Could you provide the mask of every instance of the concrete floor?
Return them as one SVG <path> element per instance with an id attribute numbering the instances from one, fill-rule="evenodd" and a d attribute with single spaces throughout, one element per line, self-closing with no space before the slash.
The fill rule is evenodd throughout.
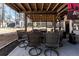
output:
<path id="1" fill-rule="evenodd" d="M 62 42 L 64 43 L 63 47 L 61 47 L 57 49 L 61 57 L 62 56 L 79 56 L 79 44 L 74 45 L 67 42 Z M 7 56 L 29 56 L 28 52 L 30 48 L 29 46 L 26 50 L 23 48 L 19 48 L 18 46 Z M 42 54 L 39 56 L 44 56 L 44 49 L 45 49 L 42 45 L 43 50 Z"/>

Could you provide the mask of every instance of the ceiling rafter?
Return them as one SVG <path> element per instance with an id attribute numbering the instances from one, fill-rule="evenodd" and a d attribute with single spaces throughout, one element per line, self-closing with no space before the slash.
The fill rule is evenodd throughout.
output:
<path id="1" fill-rule="evenodd" d="M 35 9 L 37 12 L 37 4 L 35 2 Z"/>
<path id="2" fill-rule="evenodd" d="M 59 4 L 60 3 L 58 3 L 57 3 L 52 10 L 53 12 L 54 10 Z"/>
<path id="3" fill-rule="evenodd" d="M 59 11 L 58 15 L 62 13 L 67 9 L 69 9 L 67 7 L 65 8 L 60 12 Z"/>
<path id="4" fill-rule="evenodd" d="M 67 4 L 63 4 L 62 7 L 61 5 L 57 11 L 58 12 L 62 10 Z"/>
<path id="5" fill-rule="evenodd" d="M 44 14 L 42 13 L 47 14 L 57 14 L 55 10 L 54 12 L 48 11 L 49 12 L 45 11 L 41 12 L 43 11 L 34 11 L 30 12 L 32 11 L 27 11 L 27 14 Z"/>
<path id="6" fill-rule="evenodd" d="M 52 3 L 50 3 L 47 8 L 46 11 L 48 11 Z"/>
<path id="7" fill-rule="evenodd" d="M 12 6 L 11 4 L 7 3 L 5 4 L 7 5 L 18 12 L 19 10 Z"/>
<path id="8" fill-rule="evenodd" d="M 14 7 L 20 11 L 21 11 L 15 4 L 11 3 Z"/>
<path id="9" fill-rule="evenodd" d="M 26 3 L 26 5 L 22 3 L 17 3 L 17 4 L 16 3 L 7 3 L 10 7 L 13 8 L 14 10 L 17 10 L 18 12 L 26 12 L 27 14 L 34 14 L 35 13 L 35 14 L 43 14 L 43 13 L 46 14 L 47 12 L 48 14 L 57 14 L 57 15 L 63 14 L 64 11 L 65 11 L 65 9 L 67 9 L 66 5 L 58 3 L 54 4 L 54 5 L 52 3 L 50 3 L 46 5 L 46 10 L 43 10 L 44 9 L 44 3 L 41 3 L 41 5 L 40 6 L 36 3 L 33 4 L 33 8 L 32 8 L 32 4 L 29 3 L 28 4 Z M 41 8 L 40 8 L 41 10 L 37 10 L 37 8 L 41 6 Z M 58 6 L 62 6 L 58 8 Z M 53 10 L 58 9 L 56 11 Z M 34 9 L 35 11 L 31 10 Z M 36 9 L 34 9 L 35 7 Z M 61 8 L 61 7 L 63 7 Z M 52 5 L 51 4 L 52 4 Z M 52 6 L 53 5 L 53 6 Z M 54 7 L 53 7 L 54 6 Z M 50 10 L 49 9 L 50 9 Z M 51 9 L 52 9 L 52 10 Z M 36 10 L 37 10 L 37 11 Z M 51 10 L 51 11 L 50 11 Z M 53 12 L 52 12 L 53 11 Z M 58 11 L 58 12 L 57 12 Z"/>
<path id="10" fill-rule="evenodd" d="M 43 11 L 44 3 L 42 3 L 42 6 L 41 11 Z"/>
<path id="11" fill-rule="evenodd" d="M 29 7 L 30 11 L 32 11 L 31 7 L 29 3 L 27 3 L 28 7 Z"/>
<path id="12" fill-rule="evenodd" d="M 24 7 L 21 3 L 18 3 L 19 6 L 23 8 L 22 9 L 26 12 L 26 9 Z"/>

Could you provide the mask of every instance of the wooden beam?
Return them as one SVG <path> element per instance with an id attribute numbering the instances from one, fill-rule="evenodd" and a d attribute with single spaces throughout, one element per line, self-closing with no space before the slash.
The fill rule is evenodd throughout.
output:
<path id="1" fill-rule="evenodd" d="M 59 4 L 60 3 L 58 3 L 57 3 L 52 10 L 53 12 L 54 10 Z"/>
<path id="2" fill-rule="evenodd" d="M 37 12 L 37 6 L 35 2 L 35 9 Z"/>
<path id="3" fill-rule="evenodd" d="M 67 4 L 64 4 L 60 7 L 59 8 L 57 11 L 58 12 L 62 10 Z"/>
<path id="4" fill-rule="evenodd" d="M 47 6 L 49 7 L 45 10 L 48 11 L 52 3 L 51 3 Z"/>
<path id="5" fill-rule="evenodd" d="M 41 11 L 43 11 L 44 3 L 42 3 Z"/>
<path id="6" fill-rule="evenodd" d="M 28 2 L 27 4 L 29 8 L 31 12 L 32 10 L 30 6 Z"/>
<path id="7" fill-rule="evenodd" d="M 20 3 L 17 4 L 22 8 L 22 9 L 25 13 L 26 11 L 26 10 L 22 4 Z"/>
<path id="8" fill-rule="evenodd" d="M 65 8 L 60 12 L 57 14 L 59 15 L 65 11 L 65 10 L 69 8 L 67 7 Z"/>
<path id="9" fill-rule="evenodd" d="M 27 32 L 27 16 L 25 12 L 25 16 L 24 14 L 25 17 L 24 18 L 25 24 L 24 22 L 25 26 L 25 32 Z"/>
<path id="10" fill-rule="evenodd" d="M 14 7 L 20 11 L 21 11 L 15 4 L 11 3 Z"/>
<path id="11" fill-rule="evenodd" d="M 20 10 L 17 9 L 12 5 L 8 3 L 6 3 L 6 5 L 18 12 Z"/>
<path id="12" fill-rule="evenodd" d="M 55 10 L 54 12 L 50 11 L 27 11 L 27 14 L 57 14 L 57 12 Z"/>

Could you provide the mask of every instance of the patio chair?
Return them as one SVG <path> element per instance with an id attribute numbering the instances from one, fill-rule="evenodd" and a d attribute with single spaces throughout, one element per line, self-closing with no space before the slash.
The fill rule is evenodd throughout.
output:
<path id="1" fill-rule="evenodd" d="M 62 43 L 63 39 L 63 32 L 65 31 L 59 31 L 59 35 L 60 37 L 59 44 L 61 48 L 63 45 L 63 41 Z"/>
<path id="2" fill-rule="evenodd" d="M 17 32 L 18 36 L 19 46 L 21 48 L 25 48 L 26 49 L 28 43 L 27 39 L 28 41 L 27 33 L 26 32 L 22 30 L 18 30 Z"/>
<path id="3" fill-rule="evenodd" d="M 32 47 L 34 48 L 32 48 L 28 51 L 29 53 L 29 55 L 33 56 L 37 56 L 41 54 L 42 50 L 42 49 L 38 47 L 42 44 L 41 43 L 40 35 L 39 31 L 33 31 L 29 33 L 28 34 L 28 38 L 29 38 L 28 42 L 28 46 Z"/>
<path id="4" fill-rule="evenodd" d="M 59 47 L 59 32 L 58 31 L 56 32 L 47 32 L 46 35 L 46 40 L 45 45 L 47 48 L 44 52 L 45 57 L 46 56 L 50 56 L 49 55 L 51 56 L 53 55 L 56 54 L 54 55 L 59 56 L 59 54 L 57 50 L 55 49 Z M 55 54 L 53 54 L 53 53 L 54 53 Z"/>

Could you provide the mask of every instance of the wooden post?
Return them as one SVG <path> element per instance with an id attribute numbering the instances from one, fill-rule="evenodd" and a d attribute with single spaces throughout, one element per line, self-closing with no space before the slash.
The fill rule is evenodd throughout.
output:
<path id="1" fill-rule="evenodd" d="M 59 31 L 61 31 L 61 21 L 59 19 Z"/>
<path id="2" fill-rule="evenodd" d="M 54 27 L 53 29 L 54 23 L 54 14 L 53 16 L 52 27 L 53 32 L 54 31 Z"/>
<path id="3" fill-rule="evenodd" d="M 55 14 L 54 17 L 54 32 L 56 29 L 56 23 Z"/>
<path id="4" fill-rule="evenodd" d="M 47 31 L 47 17 L 45 15 L 46 23 L 46 33 Z"/>
<path id="5" fill-rule="evenodd" d="M 26 12 L 24 16 L 26 17 L 24 17 L 25 21 L 25 32 L 27 32 L 27 15 Z"/>
<path id="6" fill-rule="evenodd" d="M 33 19 L 32 19 L 32 31 L 35 28 L 33 27 L 33 19 L 35 20 L 34 16 L 33 16 Z M 33 14 L 34 15 L 34 14 Z"/>
<path id="7" fill-rule="evenodd" d="M 61 25 L 60 16 L 59 19 L 59 31 L 61 31 Z"/>

